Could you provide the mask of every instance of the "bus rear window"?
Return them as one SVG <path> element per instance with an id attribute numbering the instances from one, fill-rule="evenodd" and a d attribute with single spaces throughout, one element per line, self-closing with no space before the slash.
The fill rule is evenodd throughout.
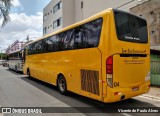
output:
<path id="1" fill-rule="evenodd" d="M 147 43 L 148 41 L 148 39 L 147 24 L 146 20 L 145 20 L 141 18 L 128 13 L 116 11 L 114 11 L 115 17 L 115 21 L 117 33 L 117 36 L 119 40 L 127 41 L 132 42 L 143 43 Z"/>

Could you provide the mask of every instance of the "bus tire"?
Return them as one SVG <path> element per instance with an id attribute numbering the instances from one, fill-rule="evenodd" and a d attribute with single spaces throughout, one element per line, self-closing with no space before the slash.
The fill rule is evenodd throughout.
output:
<path id="1" fill-rule="evenodd" d="M 62 75 L 61 74 L 58 78 L 57 84 L 59 92 L 64 95 L 68 94 L 67 93 L 67 83 L 65 77 Z"/>
<path id="2" fill-rule="evenodd" d="M 30 74 L 30 70 L 28 68 L 27 70 L 27 74 L 29 78 L 31 78 Z"/>
<path id="3" fill-rule="evenodd" d="M 10 66 L 9 68 L 9 63 L 8 66 L 9 70 L 11 70 Z"/>
<path id="4" fill-rule="evenodd" d="M 18 70 L 16 65 L 15 68 L 16 73 L 18 73 Z"/>

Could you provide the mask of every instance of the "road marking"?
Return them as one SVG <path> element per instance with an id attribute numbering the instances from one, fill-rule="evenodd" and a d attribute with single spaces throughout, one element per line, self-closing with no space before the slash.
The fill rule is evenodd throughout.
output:
<path id="1" fill-rule="evenodd" d="M 143 96 L 150 97 L 151 98 L 160 100 L 160 97 L 157 97 L 149 95 L 141 95 Z"/>
<path id="2" fill-rule="evenodd" d="M 127 116 L 132 116 L 132 115 L 125 113 L 121 113 L 122 115 Z"/>
<path id="3" fill-rule="evenodd" d="M 140 97 L 152 100 L 159 101 L 160 101 L 160 98 L 158 97 L 147 95 L 142 95 L 137 97 Z"/>

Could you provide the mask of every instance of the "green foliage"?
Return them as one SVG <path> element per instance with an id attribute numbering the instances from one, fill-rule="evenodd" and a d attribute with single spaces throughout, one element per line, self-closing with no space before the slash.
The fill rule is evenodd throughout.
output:
<path id="1" fill-rule="evenodd" d="M 12 5 L 11 1 L 13 0 L 0 0 L 0 19 L 4 20 L 3 21 L 1 26 L 3 26 L 1 27 L 5 26 L 10 19 L 9 14 L 10 8 Z"/>
<path id="2" fill-rule="evenodd" d="M 1 56 L 3 60 L 7 60 L 7 55 L 3 53 L 0 53 L 0 58 L 1 60 Z"/>

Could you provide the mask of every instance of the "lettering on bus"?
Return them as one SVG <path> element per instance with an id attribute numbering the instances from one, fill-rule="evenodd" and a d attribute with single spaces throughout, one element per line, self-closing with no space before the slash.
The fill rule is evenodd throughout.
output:
<path id="1" fill-rule="evenodd" d="M 146 54 L 146 50 L 140 50 L 130 49 L 126 49 L 122 48 L 122 53 L 125 54 Z"/>
<path id="2" fill-rule="evenodd" d="M 114 82 L 114 87 L 119 87 L 119 82 Z"/>
<path id="3" fill-rule="evenodd" d="M 126 39 L 136 40 L 140 40 L 140 39 L 135 37 L 131 37 L 125 36 Z"/>
<path id="4" fill-rule="evenodd" d="M 124 63 L 127 64 L 144 64 L 145 62 L 145 60 L 139 60 L 134 59 L 130 60 L 124 60 Z"/>

